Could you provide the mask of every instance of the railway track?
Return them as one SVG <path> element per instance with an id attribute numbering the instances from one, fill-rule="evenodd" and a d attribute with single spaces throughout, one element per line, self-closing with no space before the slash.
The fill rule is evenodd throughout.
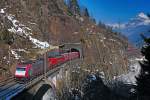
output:
<path id="1" fill-rule="evenodd" d="M 35 78 L 34 78 L 27 82 L 23 84 L 22 82 L 21 84 L 15 81 L 14 77 L 11 77 L 5 80 L 0 82 L 0 100 L 10 100 L 10 99 L 18 94 L 23 91 L 23 90 L 32 86 L 44 78 L 44 74 L 39 76 Z M 59 66 L 54 69 L 50 70 L 45 74 L 46 76 L 53 75 L 55 73 L 65 65 L 63 64 L 71 64 L 70 62 L 66 62 L 66 63 L 58 65 L 56 66 Z M 76 60 L 75 61 L 76 63 Z"/>

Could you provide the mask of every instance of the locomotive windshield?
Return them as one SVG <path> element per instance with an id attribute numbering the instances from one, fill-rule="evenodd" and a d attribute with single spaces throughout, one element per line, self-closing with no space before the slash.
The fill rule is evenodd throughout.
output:
<path id="1" fill-rule="evenodd" d="M 18 68 L 15 70 L 20 71 L 25 71 L 25 68 Z"/>

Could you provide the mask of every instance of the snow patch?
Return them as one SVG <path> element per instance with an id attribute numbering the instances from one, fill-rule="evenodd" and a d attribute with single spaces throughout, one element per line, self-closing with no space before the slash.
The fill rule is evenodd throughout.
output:
<path id="1" fill-rule="evenodd" d="M 107 37 L 103 37 L 104 41 L 106 38 Z"/>
<path id="2" fill-rule="evenodd" d="M 149 20 L 149 17 L 145 14 L 142 12 L 138 14 L 138 17 L 148 20 Z"/>
<path id="3" fill-rule="evenodd" d="M 115 23 L 113 24 L 106 24 L 106 25 L 115 29 L 120 29 L 118 28 L 123 29 L 126 27 L 126 24 L 123 24 Z"/>
<path id="4" fill-rule="evenodd" d="M 145 56 L 144 56 L 140 58 L 136 58 L 135 60 L 140 61 L 144 61 L 145 59 L 146 61 Z"/>
<path id="5" fill-rule="evenodd" d="M 102 70 L 102 72 L 100 72 L 100 77 L 103 79 L 105 79 L 105 74 Z"/>
<path id="6" fill-rule="evenodd" d="M 43 48 L 42 49 L 46 48 L 50 46 L 48 43 L 49 42 L 42 42 L 36 39 L 31 37 L 30 35 L 29 38 L 37 47 Z"/>
<path id="7" fill-rule="evenodd" d="M 80 21 L 83 22 L 84 20 L 84 18 L 80 17 Z"/>
<path id="8" fill-rule="evenodd" d="M 109 62 L 112 66 L 113 63 L 110 61 Z"/>
<path id="9" fill-rule="evenodd" d="M 19 21 L 14 19 L 14 16 L 10 14 L 10 15 L 7 16 L 8 19 L 13 23 L 14 27 L 15 27 L 19 26 L 16 24 L 20 22 Z"/>
<path id="10" fill-rule="evenodd" d="M 28 22 L 28 23 L 33 25 L 37 25 L 37 24 L 32 22 Z"/>
<path id="11" fill-rule="evenodd" d="M 84 71 L 89 72 L 91 71 L 88 69 L 84 69 Z"/>
<path id="12" fill-rule="evenodd" d="M 17 34 L 22 36 L 26 37 L 32 34 L 31 32 L 25 32 L 27 31 L 31 31 L 31 29 L 27 27 L 24 27 L 26 26 L 22 24 L 21 25 L 19 21 L 15 19 L 14 15 L 9 14 L 8 16 L 7 14 L 8 21 L 9 19 L 12 23 L 13 25 L 14 26 L 7 30 L 9 31 Z"/>
<path id="13" fill-rule="evenodd" d="M 137 91 L 133 88 L 131 88 L 130 91 L 131 93 L 135 93 Z"/>
<path id="14" fill-rule="evenodd" d="M 82 22 L 84 21 L 84 18 L 79 16 L 76 16 L 76 20 L 77 19 Z"/>
<path id="15" fill-rule="evenodd" d="M 105 42 L 102 40 L 100 40 L 100 42 Z"/>
<path id="16" fill-rule="evenodd" d="M 136 59 L 133 61 L 132 62 L 132 63 L 129 68 L 130 68 L 129 71 L 129 73 L 120 75 L 121 76 L 117 77 L 117 80 L 121 81 L 127 84 L 131 84 L 136 85 L 136 78 L 135 77 L 139 75 L 141 67 L 140 69 L 140 65 Z"/>
<path id="17" fill-rule="evenodd" d="M 15 59 L 19 59 L 20 57 L 15 51 L 11 50 L 11 53 L 14 55 Z"/>
<path id="18" fill-rule="evenodd" d="M 103 42 L 102 42 L 104 47 L 106 47 L 105 43 Z"/>
<path id="19" fill-rule="evenodd" d="M 3 58 L 5 61 L 7 57 L 5 56 Z"/>
<path id="20" fill-rule="evenodd" d="M 91 74 L 90 77 L 91 82 L 92 81 L 97 79 L 95 75 Z"/>
<path id="21" fill-rule="evenodd" d="M 115 76 L 113 76 L 114 81 L 117 77 Z"/>
<path id="22" fill-rule="evenodd" d="M 17 49 L 12 49 L 15 51 L 21 52 L 30 53 L 24 49 L 19 49 L 21 48 Z"/>
<path id="23" fill-rule="evenodd" d="M 149 71 L 148 73 L 146 70 L 145 75 L 149 75 Z"/>
<path id="24" fill-rule="evenodd" d="M 42 49 L 46 48 L 50 46 L 48 43 L 49 42 L 43 42 L 30 36 L 31 35 L 32 35 L 31 31 L 32 31 L 30 28 L 25 26 L 26 25 L 20 24 L 20 22 L 19 21 L 15 19 L 14 15 L 8 14 L 6 14 L 6 15 L 9 21 L 10 20 L 12 22 L 13 26 L 9 29 L 7 30 L 18 35 L 22 36 L 26 38 L 28 37 L 32 43 L 36 45 L 36 47 L 38 47 Z"/>
<path id="25" fill-rule="evenodd" d="M 0 13 L 3 14 L 5 13 L 4 9 L 7 9 L 5 8 L 3 9 L 0 9 Z"/>
<path id="26" fill-rule="evenodd" d="M 111 41 L 115 41 L 113 42 L 117 41 L 113 39 L 108 39 Z"/>
<path id="27" fill-rule="evenodd" d="M 55 86 L 56 86 L 56 76 L 52 78 L 52 81 Z"/>

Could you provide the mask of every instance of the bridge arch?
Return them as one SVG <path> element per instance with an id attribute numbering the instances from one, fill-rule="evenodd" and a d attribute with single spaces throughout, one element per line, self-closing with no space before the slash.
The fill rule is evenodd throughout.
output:
<path id="1" fill-rule="evenodd" d="M 56 79 L 51 78 L 47 79 L 46 80 L 44 79 L 40 84 L 38 87 L 39 87 L 37 91 L 36 89 L 36 93 L 34 95 L 33 100 L 55 100 L 56 96 L 56 88 L 55 83 L 56 85 L 55 80 Z"/>
<path id="2" fill-rule="evenodd" d="M 33 100 L 42 100 L 42 99 L 44 95 L 48 90 L 52 88 L 50 84 L 43 84 L 38 90 L 35 95 L 34 94 Z"/>

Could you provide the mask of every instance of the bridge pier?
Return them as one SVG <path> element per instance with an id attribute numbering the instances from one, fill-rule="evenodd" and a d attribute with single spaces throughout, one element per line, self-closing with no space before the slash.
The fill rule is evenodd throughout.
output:
<path id="1" fill-rule="evenodd" d="M 48 80 L 43 80 L 38 83 L 29 89 L 24 90 L 23 92 L 16 96 L 17 97 L 12 98 L 12 100 L 56 100 L 57 95 L 56 97 L 56 91 L 55 86 L 52 81 L 51 81 L 47 79 Z"/>
<path id="2" fill-rule="evenodd" d="M 58 82 L 60 78 L 61 80 L 64 70 L 62 69 L 60 69 L 60 71 L 54 75 L 47 78 L 48 79 L 43 79 L 42 83 L 39 83 L 42 85 L 39 85 L 34 95 L 34 99 L 37 100 L 56 100 L 57 97 L 56 90 L 59 86 L 58 87 L 57 80 Z M 47 90 L 46 89 L 43 88 L 49 88 Z M 43 94 L 43 91 L 45 92 Z M 44 91 L 44 90 L 46 90 L 46 91 Z"/>

